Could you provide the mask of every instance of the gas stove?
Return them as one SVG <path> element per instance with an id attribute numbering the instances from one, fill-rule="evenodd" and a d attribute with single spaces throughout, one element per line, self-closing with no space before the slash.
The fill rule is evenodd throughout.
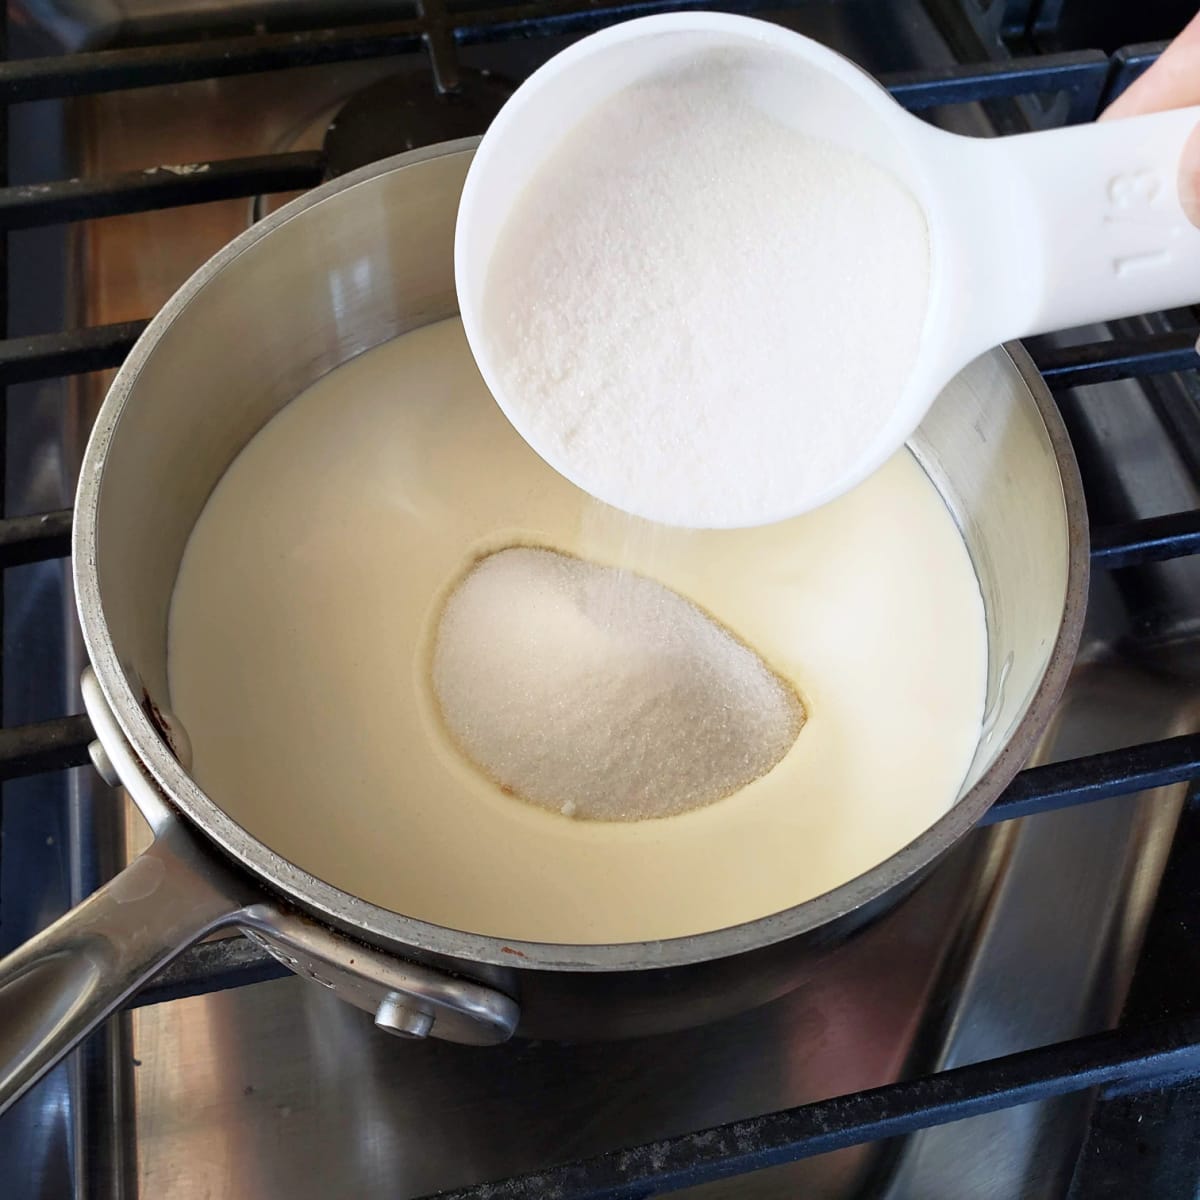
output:
<path id="1" fill-rule="evenodd" d="M 761 1009 L 686 1033 L 608 1044 L 513 1043 L 491 1050 L 397 1041 L 239 936 L 204 943 L 185 954 L 0 1121 L 0 1192 L 14 1200 L 63 1196 L 267 1199 L 278 1196 L 647 1197 L 939 1200 L 1194 1195 L 1200 1180 L 1194 1140 L 1200 1066 L 1200 817 L 1187 797 L 1200 768 L 1196 686 L 1200 640 L 1200 397 L 1193 313 L 1173 312 L 1039 339 L 1031 348 L 1069 424 L 1089 496 L 1095 570 L 1083 648 L 1069 690 L 1037 756 L 977 831 L 905 902 L 833 955 L 819 979 Z M 621 18 L 678 6 L 650 1 L 614 6 L 547 0 L 511 7 L 428 0 L 414 8 L 275 3 L 14 7 L 0 94 L 7 106 L 8 176 L 0 190 L 0 224 L 7 232 L 6 340 L 0 342 L 5 481 L 0 553 L 4 577 L 0 952 L 14 947 L 121 866 L 147 839 L 136 812 L 85 765 L 91 732 L 76 692 L 83 661 L 66 569 L 71 503 L 84 441 L 110 376 L 148 319 L 187 275 L 233 236 L 298 190 L 392 152 L 481 132 L 512 87 L 572 38 Z M 982 136 L 1087 119 L 1150 63 L 1185 14 L 1129 6 L 901 0 L 892 4 L 801 1 L 780 9 L 737 5 L 823 40 L 881 76 L 899 100 L 945 127 Z"/>

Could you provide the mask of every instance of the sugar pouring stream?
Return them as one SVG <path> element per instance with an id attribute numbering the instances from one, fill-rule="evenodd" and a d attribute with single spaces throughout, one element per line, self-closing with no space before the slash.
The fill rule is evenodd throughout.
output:
<path id="1" fill-rule="evenodd" d="M 597 498 L 637 515 L 677 525 L 714 528 L 767 524 L 818 507 L 860 483 L 906 442 L 949 380 L 983 351 L 1011 339 L 1200 301 L 1200 232 L 1187 220 L 1177 195 L 1176 174 L 1183 144 L 1200 119 L 1200 107 L 995 139 L 975 139 L 938 130 L 901 109 L 872 78 L 844 57 L 797 33 L 748 17 L 691 11 L 632 20 L 581 40 L 547 63 L 516 91 L 485 135 L 466 179 L 456 228 L 455 279 L 464 328 L 483 379 L 514 427 L 551 466 Z M 595 426 L 613 417 L 605 402 L 603 359 L 622 339 L 591 311 L 558 328 L 579 336 L 547 391 L 518 386 L 496 336 L 494 312 L 486 302 L 491 272 L 515 214 L 545 185 L 547 164 L 580 128 L 591 145 L 603 140 L 588 119 L 638 88 L 659 111 L 682 82 L 729 63 L 742 106 L 802 138 L 879 169 L 909 193 L 925 217 L 929 281 L 912 295 L 924 304 L 907 370 L 896 355 L 894 397 L 852 436 L 806 441 L 807 427 L 776 423 L 761 389 L 735 401 L 715 395 L 705 416 L 713 455 L 689 473 L 678 473 L 676 460 L 694 449 L 685 436 L 645 434 L 647 405 L 627 405 L 620 431 L 607 439 Z M 816 429 L 838 422 L 847 397 L 797 385 L 781 373 L 779 406 L 811 409 Z M 600 358 L 600 386 L 581 408 L 572 368 L 589 341 Z M 845 360 L 883 354 L 868 314 L 860 340 Z M 893 283 L 854 263 L 854 285 L 863 296 Z M 691 354 L 696 332 L 681 328 L 677 346 L 660 336 L 665 354 Z M 603 253 L 584 263 L 561 257 L 560 271 L 605 271 Z M 630 222 L 624 216 L 604 233 L 616 249 Z M 806 453 L 823 461 L 820 473 L 795 469 Z M 695 397 L 685 388 L 669 401 L 683 413 Z M 781 341 L 762 338 L 754 354 L 777 354 Z M 586 456 L 626 463 L 607 474 Z M 834 305 L 830 329 L 856 314 Z M 744 435 L 752 454 L 740 459 L 734 445 Z M 731 302 L 727 321 L 737 323 L 745 309 Z M 756 284 L 770 294 L 775 281 L 764 277 Z M 632 272 L 629 292 L 646 285 Z M 579 434 L 580 412 L 593 426 Z M 909 308 L 907 292 L 894 307 Z"/>

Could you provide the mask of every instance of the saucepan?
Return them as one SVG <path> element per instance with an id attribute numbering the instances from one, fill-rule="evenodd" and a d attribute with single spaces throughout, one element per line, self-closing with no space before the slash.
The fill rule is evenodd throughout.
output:
<path id="1" fill-rule="evenodd" d="M 375 906 L 300 869 L 242 828 L 190 777 L 187 741 L 170 716 L 166 650 L 168 605 L 187 538 L 218 479 L 255 432 L 314 380 L 377 343 L 454 314 L 453 236 L 457 204 L 475 143 L 461 140 L 390 159 L 328 183 L 245 232 L 190 279 L 150 325 L 114 382 L 90 438 L 76 503 L 73 558 L 78 607 L 90 663 L 82 683 L 94 729 L 93 760 L 107 781 L 125 786 L 154 829 L 154 844 L 109 883 L 0 964 L 0 1105 L 9 1103 L 170 959 L 212 931 L 235 926 L 300 974 L 372 1013 L 381 1029 L 486 1046 L 520 1035 L 572 1039 L 638 1035 L 699 1024 L 764 1002 L 803 982 L 827 951 L 891 905 L 976 824 L 1032 751 L 1064 686 L 1080 633 L 1088 573 L 1087 528 L 1076 464 L 1052 399 L 1020 347 L 983 355 L 950 384 L 910 444 L 956 518 L 975 565 L 985 602 L 989 650 L 987 721 L 959 800 L 933 827 L 877 867 L 824 895 L 758 920 L 687 937 L 630 944 L 564 945 L 513 941 L 435 925 Z"/>

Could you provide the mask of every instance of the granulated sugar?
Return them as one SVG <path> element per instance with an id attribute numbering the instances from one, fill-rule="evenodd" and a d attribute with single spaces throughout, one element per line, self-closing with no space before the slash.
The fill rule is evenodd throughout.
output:
<path id="1" fill-rule="evenodd" d="M 487 275 L 482 325 L 507 403 L 534 447 L 592 495 L 650 519 L 693 526 L 737 526 L 794 514 L 843 478 L 894 408 L 916 355 L 929 287 L 928 233 L 922 209 L 901 182 L 865 158 L 787 127 L 759 107 L 766 89 L 774 112 L 792 111 L 788 77 L 750 68 L 735 51 L 709 51 L 677 71 L 623 90 L 584 119 L 538 169 L 502 230 Z"/>
<path id="2" fill-rule="evenodd" d="M 650 579 L 546 550 L 514 547 L 488 556 L 473 568 L 447 600 L 437 633 L 433 659 L 433 687 L 448 730 L 465 755 L 502 787 L 539 806 L 580 818 L 621 821 L 668 816 L 713 803 L 769 771 L 788 751 L 803 725 L 804 711 L 793 690 L 726 629 L 678 594 Z"/>

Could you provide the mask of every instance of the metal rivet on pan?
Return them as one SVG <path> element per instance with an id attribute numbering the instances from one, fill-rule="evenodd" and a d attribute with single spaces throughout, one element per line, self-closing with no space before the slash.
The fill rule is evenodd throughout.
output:
<path id="1" fill-rule="evenodd" d="M 113 787 L 121 786 L 121 781 L 112 762 L 103 744 L 97 739 L 89 743 L 88 752 L 92 763 L 104 782 Z"/>
<path id="2" fill-rule="evenodd" d="M 403 1037 L 420 1039 L 429 1035 L 434 1023 L 434 1015 L 412 1007 L 408 997 L 392 991 L 381 1002 L 376 1012 L 375 1023 L 378 1028 L 392 1034 Z"/>

